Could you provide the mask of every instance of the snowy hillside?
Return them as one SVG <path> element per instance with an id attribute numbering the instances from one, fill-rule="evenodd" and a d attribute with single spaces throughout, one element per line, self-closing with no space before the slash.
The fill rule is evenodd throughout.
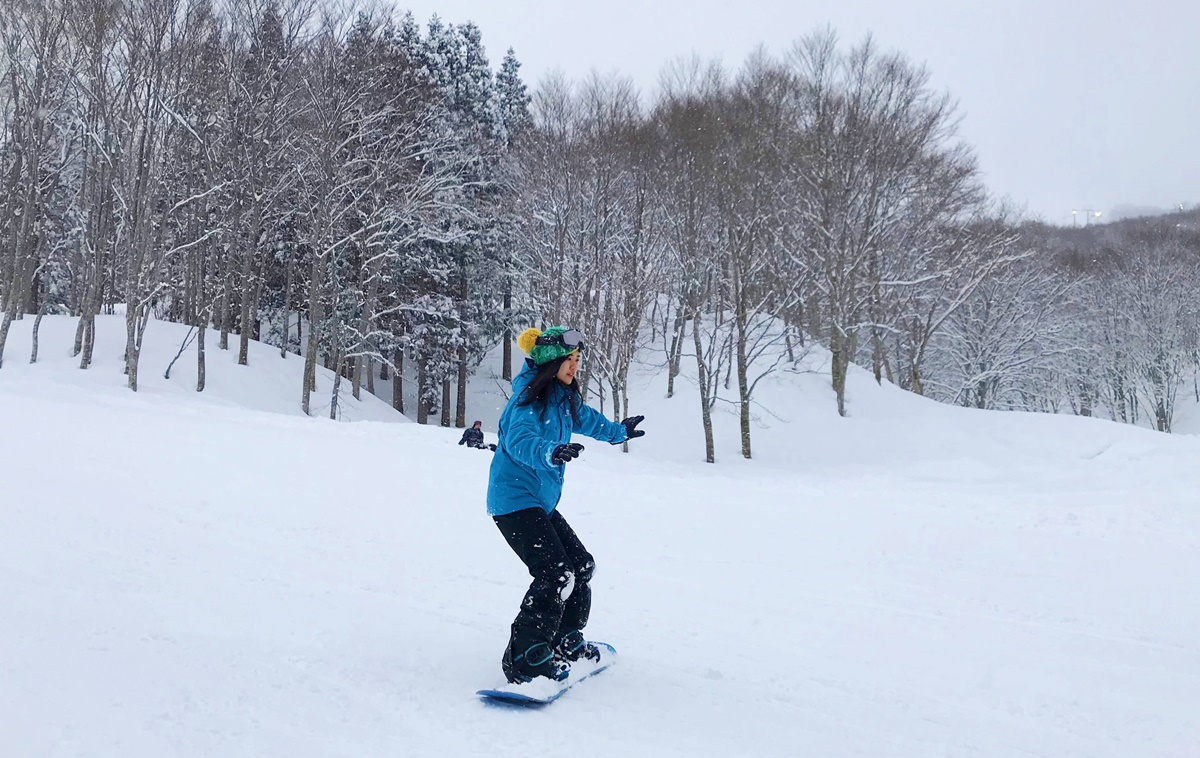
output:
<path id="1" fill-rule="evenodd" d="M 620 664 L 542 712 L 485 708 L 472 693 L 500 681 L 499 658 L 528 577 L 483 510 L 489 453 L 457 447 L 458 431 L 376 422 L 397 416 L 373 397 L 346 407 L 363 423 L 337 424 L 297 416 L 300 362 L 254 344 L 249 367 L 232 366 L 233 356 L 210 350 L 210 389 L 198 394 L 186 355 L 169 381 L 160 377 L 186 330 L 155 322 L 148 334 L 141 393 L 123 390 L 121 322 L 103 326 L 95 370 L 80 372 L 68 354 L 74 322 L 46 320 L 39 365 L 27 366 L 27 329 L 15 324 L 0 382 L 0 755 L 7 756 L 712 756 L 1037 756 L 1081 758 L 1200 755 L 1200 441 L 1091 419 L 972 411 L 941 406 L 852 374 L 849 419 L 837 418 L 827 380 L 817 372 L 782 376 L 766 386 L 753 463 L 738 459 L 733 415 L 720 415 L 718 466 L 702 464 L 693 391 L 665 400 L 663 378 L 646 369 L 633 404 L 648 434 L 628 454 L 594 441 L 570 467 L 562 509 L 598 561 L 591 635 L 620 649 Z M 483 377 L 473 392 L 490 437 L 500 390 Z"/>
<path id="2" fill-rule="evenodd" d="M 230 350 L 218 350 L 218 334 L 210 330 L 206 338 L 206 389 L 196 393 L 196 345 L 192 340 L 180 356 L 180 348 L 189 338 L 188 326 L 155 320 L 147 327 L 139 369 L 139 397 L 147 404 L 192 407 L 197 413 L 215 405 L 302 416 L 300 402 L 303 359 L 293 355 L 281 359 L 278 349 L 251 340 L 246 367 L 237 365 L 237 335 L 230 336 Z M 79 358 L 71 355 L 78 318 L 47 315 L 40 326 L 38 362 L 29 365 L 33 317 L 13 322 L 0 371 L 0 393 L 16 385 L 56 398 L 124 398 L 129 392 L 124 374 L 125 316 L 99 316 L 96 321 L 97 341 L 90 370 L 78 370 Z M 345 383 L 339 402 L 341 420 L 406 421 L 389 404 L 363 392 L 361 401 L 355 401 Z M 313 396 L 313 416 L 328 418 L 334 373 L 317 366 L 317 390 Z M 169 380 L 163 375 L 175 359 Z"/>

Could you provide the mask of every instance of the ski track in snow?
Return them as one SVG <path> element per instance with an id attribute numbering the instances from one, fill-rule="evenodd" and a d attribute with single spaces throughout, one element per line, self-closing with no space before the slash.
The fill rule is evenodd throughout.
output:
<path id="1" fill-rule="evenodd" d="M 348 407 L 371 421 L 349 424 L 303 418 L 294 407 L 300 364 L 254 344 L 250 370 L 210 346 L 209 391 L 198 397 L 182 377 L 158 381 L 184 330 L 152 323 L 138 396 L 120 388 L 118 328 L 94 370 L 79 373 L 65 355 L 75 322 L 47 318 L 42 335 L 43 364 L 27 367 L 28 327 L 15 322 L 0 377 L 0 467 L 0 756 L 859 756 L 1166 757 L 1200 756 L 1200 441 L 1088 419 L 968 411 L 933 404 L 855 376 L 850 419 L 829 419 L 830 394 L 816 375 L 776 382 L 772 403 L 789 422 L 763 421 L 755 433 L 761 459 L 748 464 L 724 447 L 717 467 L 696 462 L 693 396 L 664 400 L 658 380 L 648 376 L 632 408 L 648 417 L 631 455 L 596 442 L 569 469 L 562 510 L 598 561 L 590 635 L 619 649 L 619 664 L 540 712 L 485 708 L 473 692 L 501 683 L 499 656 L 528 578 L 483 510 L 489 456 L 456 446 L 460 431 L 387 423 L 389 410 L 370 397 Z"/>

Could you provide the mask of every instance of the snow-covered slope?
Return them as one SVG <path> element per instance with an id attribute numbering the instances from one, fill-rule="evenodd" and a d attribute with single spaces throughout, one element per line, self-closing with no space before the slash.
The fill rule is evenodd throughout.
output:
<path id="1" fill-rule="evenodd" d="M 187 409 L 200 414 L 215 406 L 302 416 L 301 399 L 303 359 L 293 355 L 281 359 L 278 349 L 251 340 L 246 367 L 237 365 L 237 335 L 230 335 L 230 350 L 217 349 L 219 334 L 209 331 L 206 338 L 206 388 L 197 394 L 196 346 L 193 339 L 180 356 L 180 348 L 189 338 L 189 328 L 181 324 L 153 320 L 146 329 L 139 367 L 139 396 L 143 405 Z M 45 316 L 39 331 L 39 352 L 37 364 L 29 364 L 33 317 L 13 322 L 0 369 L 0 394 L 18 385 L 22 392 L 58 399 L 85 402 L 110 402 L 129 394 L 124 370 L 125 316 L 114 315 L 97 317 L 97 340 L 90 369 L 78 370 L 79 358 L 71 355 L 78 319 L 64 316 Z M 407 421 L 382 400 L 363 392 L 361 401 L 353 399 L 348 381 L 343 383 L 339 401 L 339 420 Z M 328 418 L 334 377 L 332 372 L 317 366 L 317 390 L 312 397 L 313 416 Z M 175 359 L 169 380 L 163 375 Z"/>
<path id="2" fill-rule="evenodd" d="M 528 576 L 483 511 L 489 454 L 456 446 L 459 432 L 406 424 L 336 424 L 305 419 L 288 399 L 273 413 L 262 413 L 273 380 L 297 396 L 299 360 L 278 361 L 296 374 L 270 379 L 266 357 L 247 368 L 213 362 L 212 399 L 145 363 L 143 393 L 121 389 L 119 327 L 105 338 L 95 374 L 50 361 L 70 345 L 43 337 L 43 365 L 24 367 L 15 348 L 0 375 L 0 756 L 734 756 L 1197 756 L 1200 714 L 1200 441 L 1090 419 L 976 412 L 940 406 L 852 375 L 850 418 L 837 418 L 824 377 L 802 372 L 767 384 L 755 462 L 738 459 L 734 416 L 722 414 L 717 467 L 703 464 L 692 391 L 665 400 L 662 377 L 646 373 L 634 398 L 648 432 L 629 453 L 595 442 L 570 467 L 562 509 L 598 560 L 591 634 L 620 648 L 620 664 L 542 712 L 483 707 L 472 692 L 500 681 L 499 657 Z M 229 389 L 229 376 L 246 376 L 245 391 Z"/>

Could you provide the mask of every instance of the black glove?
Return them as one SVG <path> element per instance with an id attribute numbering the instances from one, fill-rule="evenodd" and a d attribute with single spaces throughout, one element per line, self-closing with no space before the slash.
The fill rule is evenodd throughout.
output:
<path id="1" fill-rule="evenodd" d="M 627 439 L 632 439 L 637 437 L 644 436 L 645 432 L 641 430 L 636 429 L 637 425 L 644 420 L 644 416 L 639 415 L 634 417 L 627 418 L 620 422 L 626 427 Z"/>
<path id="2" fill-rule="evenodd" d="M 578 457 L 580 452 L 584 449 L 583 445 L 576 443 L 569 443 L 559 445 L 553 449 L 551 458 L 551 462 L 556 465 L 562 465 L 569 461 Z"/>

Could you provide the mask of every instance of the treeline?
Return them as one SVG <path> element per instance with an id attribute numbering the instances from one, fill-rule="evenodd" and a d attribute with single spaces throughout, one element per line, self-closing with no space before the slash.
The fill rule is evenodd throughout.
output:
<path id="1" fill-rule="evenodd" d="M 490 301 L 500 277 L 513 170 L 508 143 L 527 120 L 527 98 L 511 55 L 494 77 L 483 52 L 478 28 L 431 23 L 423 33 L 409 16 L 390 24 L 371 17 L 312 13 L 308 5 L 249 2 L 217 6 L 206 0 L 62 0 L 15 4 L 2 20 L 5 41 L 0 232 L 6 247 L 0 351 L 11 319 L 27 312 L 68 312 L 81 317 L 75 350 L 89 366 L 95 315 L 124 303 L 127 323 L 126 374 L 136 391 L 140 344 L 152 315 L 193 324 L 198 331 L 198 389 L 204 390 L 205 331 L 217 331 L 218 347 L 228 349 L 232 334 L 243 365 L 251 338 L 306 356 L 305 381 L 297 393 L 308 412 L 317 361 L 343 368 L 358 395 L 369 359 L 396 364 L 407 355 L 418 361 L 425 394 L 431 397 L 468 356 L 498 335 Z"/>
<path id="2" fill-rule="evenodd" d="M 1099 415 L 1126 423 L 1146 423 L 1160 431 L 1171 432 L 1178 395 L 1185 391 L 1200 401 L 1200 211 L 1196 210 L 1081 229 L 1060 229 L 1030 223 L 1022 228 L 1023 238 L 1037 257 L 985 286 L 946 330 L 939 374 L 947 379 L 934 397 L 977 407 Z"/>
<path id="3" fill-rule="evenodd" d="M 246 363 L 251 338 L 305 358 L 307 370 L 297 398 L 309 413 L 318 362 L 336 371 L 331 416 L 344 380 L 355 395 L 390 377 L 395 405 L 425 423 L 436 407 L 443 425 L 466 423 L 466 380 L 488 351 L 502 343 L 508 372 L 513 332 L 527 324 L 570 323 L 589 335 L 586 387 L 617 414 L 626 413 L 629 373 L 636 350 L 659 346 L 671 394 L 684 361 L 694 362 L 709 461 L 714 459 L 711 412 L 721 398 L 740 407 L 743 455 L 750 456 L 755 387 L 763 377 L 792 365 L 812 340 L 829 347 L 839 412 L 845 412 L 845 376 L 853 361 L 912 391 L 976 407 L 1106 412 L 1128 421 L 1148 407 L 1168 430 L 1177 381 L 1195 362 L 1195 314 L 1171 293 L 1196 277 L 1196 243 L 1183 226 L 1085 239 L 1017 220 L 989 200 L 971 151 L 957 137 L 953 101 L 930 86 L 927 71 L 869 41 L 845 49 L 828 30 L 803 38 L 783 57 L 757 53 L 735 72 L 695 60 L 671 64 L 652 103 L 621 78 L 547 79 L 529 94 L 512 50 L 493 71 L 476 28 L 378 10 L 350 15 L 295 0 L 4 0 L 0 65 L 0 360 L 11 321 L 29 314 L 70 314 L 80 318 L 74 351 L 88 368 L 96 315 L 125 307 L 128 386 L 136 390 L 140 344 L 152 317 L 184 322 L 195 328 L 198 390 L 204 390 L 206 332 Z M 417 408 L 404 409 L 405 379 L 416 384 Z"/>

